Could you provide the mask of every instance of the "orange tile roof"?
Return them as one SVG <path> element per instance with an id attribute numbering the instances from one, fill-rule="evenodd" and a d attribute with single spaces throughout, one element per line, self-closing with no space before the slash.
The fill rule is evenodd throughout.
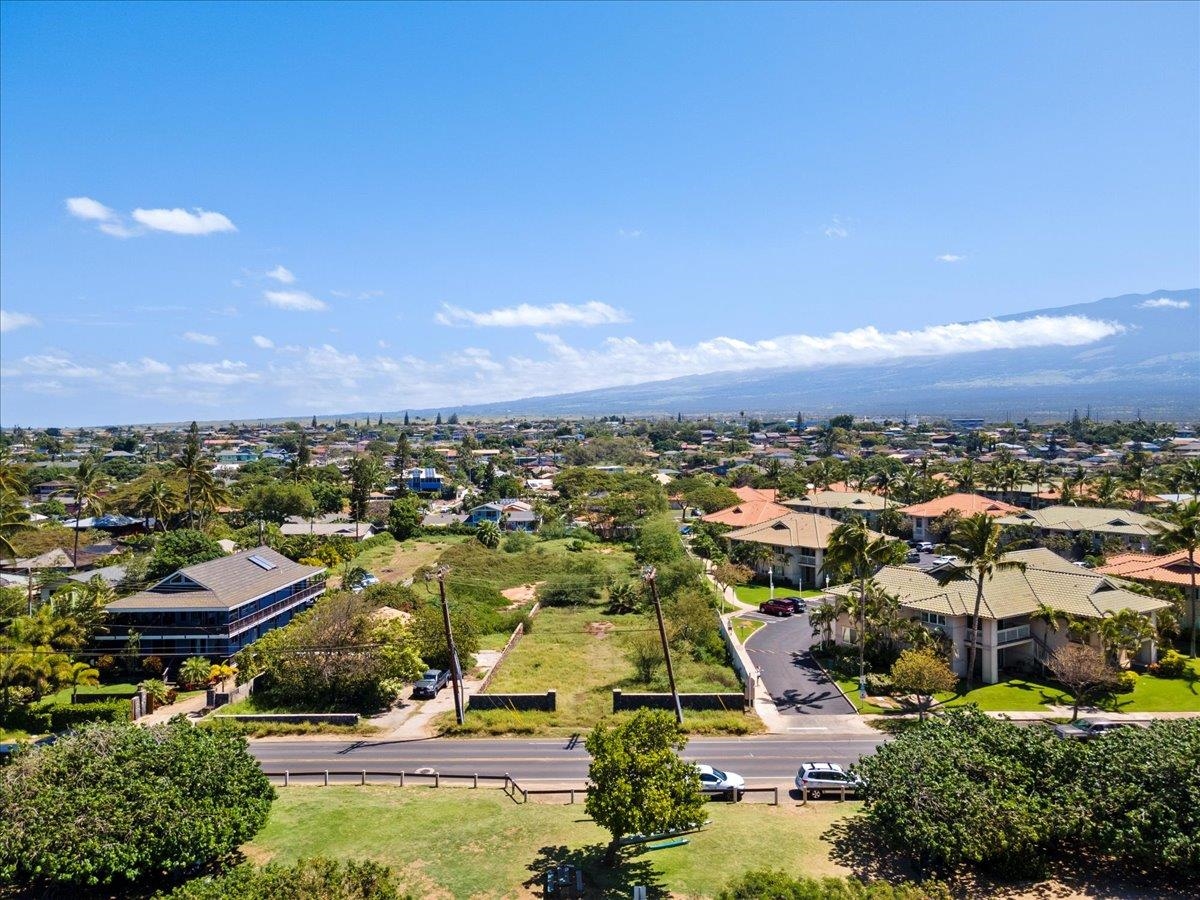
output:
<path id="1" fill-rule="evenodd" d="M 778 490 L 774 489 L 758 489 L 747 486 L 737 487 L 732 489 L 741 501 L 747 503 L 755 501 L 772 502 L 778 500 Z"/>
<path id="2" fill-rule="evenodd" d="M 976 494 L 962 493 L 955 493 L 943 497 L 902 508 L 900 512 L 912 517 L 927 518 L 937 518 L 954 509 L 965 517 L 982 512 L 994 517 L 1018 513 L 1022 511 L 1019 507 Z"/>
<path id="3" fill-rule="evenodd" d="M 702 521 L 726 525 L 736 528 L 743 528 L 777 519 L 792 512 L 786 507 L 764 500 L 752 500 L 703 516 Z"/>
<path id="4" fill-rule="evenodd" d="M 1183 585 L 1190 585 L 1189 564 L 1186 551 L 1179 551 L 1159 556 L 1140 553 L 1123 553 L 1110 556 L 1105 565 L 1096 568 L 1094 572 L 1138 580 Z M 1197 571 L 1198 581 L 1200 581 L 1200 571 Z"/>

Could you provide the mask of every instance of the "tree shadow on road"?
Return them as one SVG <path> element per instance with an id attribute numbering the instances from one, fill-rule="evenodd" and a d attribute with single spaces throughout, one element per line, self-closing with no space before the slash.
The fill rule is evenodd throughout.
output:
<path id="1" fill-rule="evenodd" d="M 647 887 L 650 898 L 669 896 L 669 890 L 647 856 L 645 850 L 627 847 L 622 853 L 618 865 L 611 867 L 604 866 L 605 844 L 598 843 L 574 849 L 563 845 L 549 845 L 541 847 L 527 868 L 531 876 L 523 883 L 530 892 L 540 896 L 544 893 L 545 877 L 548 870 L 564 864 L 576 866 L 584 871 L 584 897 L 631 897 L 635 886 L 641 885 Z"/>

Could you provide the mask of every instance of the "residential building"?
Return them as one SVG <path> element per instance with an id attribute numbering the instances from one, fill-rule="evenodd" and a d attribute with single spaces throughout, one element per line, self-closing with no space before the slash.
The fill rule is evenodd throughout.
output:
<path id="1" fill-rule="evenodd" d="M 789 508 L 770 501 L 756 499 L 742 502 L 730 507 L 702 516 L 700 521 L 724 525 L 737 529 L 743 528 L 775 520 L 792 512 Z"/>
<path id="2" fill-rule="evenodd" d="M 1019 507 L 972 493 L 956 493 L 901 508 L 900 512 L 910 519 L 914 540 L 923 541 L 934 540 L 931 528 L 934 521 L 950 512 L 957 512 L 960 517 L 965 518 L 981 513 L 994 517 L 1022 513 Z"/>
<path id="3" fill-rule="evenodd" d="M 443 487 L 443 479 L 439 472 L 434 467 L 419 467 L 408 470 L 405 474 L 405 484 L 410 491 L 421 493 L 440 492 Z"/>
<path id="4" fill-rule="evenodd" d="M 1000 517 L 995 520 L 1004 527 L 1026 526 L 1032 529 L 1037 537 L 1042 538 L 1056 534 L 1078 539 L 1085 534 L 1094 535 L 1095 549 L 1100 549 L 1104 539 L 1118 540 L 1126 549 L 1148 552 L 1157 533 L 1156 526 L 1169 527 L 1165 522 L 1131 510 L 1056 505 L 1037 510 L 1023 510 L 1019 513 Z"/>
<path id="5" fill-rule="evenodd" d="M 1181 609 L 1180 622 L 1185 628 L 1191 627 L 1191 600 L 1200 601 L 1200 585 L 1196 590 L 1196 595 L 1192 594 L 1192 575 L 1194 571 L 1196 581 L 1200 583 L 1200 560 L 1193 565 L 1189 560 L 1187 552 L 1182 550 L 1171 553 L 1158 555 L 1139 553 L 1125 553 L 1109 556 L 1105 564 L 1093 570 L 1099 574 L 1114 576 L 1142 583 L 1163 585 L 1179 590 L 1185 601 Z"/>
<path id="6" fill-rule="evenodd" d="M 800 589 L 818 588 L 827 580 L 822 570 L 824 555 L 830 536 L 840 523 L 836 519 L 812 513 L 791 511 L 779 518 L 730 532 L 724 537 L 732 543 L 753 543 L 765 545 L 774 551 L 772 559 L 754 564 L 758 575 L 765 576 L 769 573 L 777 584 L 789 583 Z"/>
<path id="7" fill-rule="evenodd" d="M 486 521 L 494 522 L 506 531 L 536 531 L 540 523 L 540 518 L 529 503 L 514 499 L 503 499 L 476 506 L 468 512 L 465 523 L 470 526 L 476 526 Z"/>
<path id="8" fill-rule="evenodd" d="M 948 640 L 955 672 L 965 677 L 970 642 L 977 644 L 978 678 L 988 684 L 998 682 L 1004 672 L 1029 670 L 1069 639 L 1068 631 L 1034 619 L 1033 614 L 1046 607 L 1077 618 L 1097 620 L 1123 609 L 1131 609 L 1154 620 L 1158 611 L 1171 605 L 1166 601 L 1134 593 L 1109 576 L 1075 566 L 1046 548 L 1009 553 L 1005 559 L 1025 564 L 1023 568 L 999 569 L 985 582 L 979 633 L 971 634 L 971 625 L 977 586 L 969 570 L 948 567 L 926 572 L 912 566 L 884 566 L 875 576 L 875 581 L 886 591 L 898 598 L 902 610 Z M 834 633 L 840 643 L 855 643 L 854 623 L 843 615 Z M 1147 640 L 1133 657 L 1143 665 L 1155 660 L 1157 650 L 1154 640 Z M 852 583 L 829 589 L 829 593 L 844 596 L 855 589 Z"/>
<path id="9" fill-rule="evenodd" d="M 860 491 L 822 490 L 814 490 L 803 496 L 783 501 L 783 505 L 797 511 L 812 513 L 843 521 L 853 516 L 860 516 L 870 524 L 874 524 L 883 510 L 897 504 L 873 493 Z"/>
<path id="10" fill-rule="evenodd" d="M 285 522 L 280 527 L 281 534 L 285 537 L 310 534 L 322 537 L 339 537 L 354 541 L 360 541 L 373 537 L 378 533 L 370 523 L 364 522 L 357 523 L 349 522 Z"/>
<path id="11" fill-rule="evenodd" d="M 139 655 L 159 655 L 175 666 L 187 656 L 198 655 L 212 659 L 225 658 L 275 628 L 285 625 L 298 613 L 311 606 L 325 590 L 324 568 L 301 565 L 264 546 L 179 569 L 148 589 L 107 604 L 106 632 L 96 637 L 97 647 L 110 654 L 124 650 L 131 631 L 140 634 Z"/>

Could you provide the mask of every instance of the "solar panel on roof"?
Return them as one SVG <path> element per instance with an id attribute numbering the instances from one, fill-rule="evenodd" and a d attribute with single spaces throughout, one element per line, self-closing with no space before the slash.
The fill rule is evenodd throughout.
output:
<path id="1" fill-rule="evenodd" d="M 265 570 L 270 571 L 278 568 L 278 565 L 259 555 L 255 554 L 248 557 L 248 559 L 256 565 Z"/>

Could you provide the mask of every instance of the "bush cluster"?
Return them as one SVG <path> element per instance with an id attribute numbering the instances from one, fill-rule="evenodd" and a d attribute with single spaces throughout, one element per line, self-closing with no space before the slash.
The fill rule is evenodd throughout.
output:
<path id="1" fill-rule="evenodd" d="M 240 865 L 219 875 L 194 879 L 166 894 L 158 894 L 155 900 L 314 900 L 397 900 L 401 897 L 390 870 L 385 866 L 370 861 L 345 863 L 318 857 L 301 860 L 292 865 L 272 864 L 259 868 L 249 864 Z"/>
<path id="2" fill-rule="evenodd" d="M 866 883 L 855 878 L 828 877 L 820 879 L 792 876 L 780 870 L 753 870 L 735 878 L 717 895 L 719 900 L 939 900 L 950 896 L 943 884 L 926 883 L 919 886 L 909 883 L 894 884 L 884 881 Z"/>

